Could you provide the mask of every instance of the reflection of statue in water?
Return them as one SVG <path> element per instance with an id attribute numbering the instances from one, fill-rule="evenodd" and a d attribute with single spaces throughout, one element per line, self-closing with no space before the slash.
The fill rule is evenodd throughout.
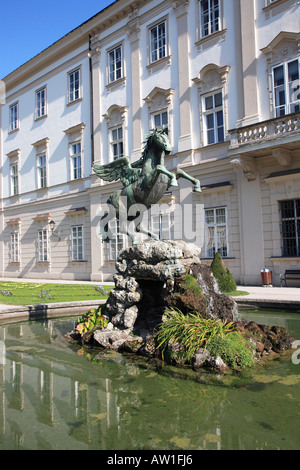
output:
<path id="1" fill-rule="evenodd" d="M 168 137 L 168 130 L 164 127 L 162 130 L 154 129 L 152 133 L 147 137 L 146 144 L 141 157 L 138 161 L 131 163 L 128 157 L 122 157 L 112 162 L 105 165 L 93 165 L 93 169 L 100 179 L 111 182 L 119 180 L 123 183 L 123 188 L 117 191 L 108 198 L 107 203 L 115 208 L 116 217 L 120 222 L 136 220 L 142 211 L 145 211 L 158 202 L 170 187 L 178 186 L 177 179 L 182 178 L 187 179 L 193 183 L 195 192 L 201 192 L 200 182 L 180 169 L 176 169 L 175 173 L 171 173 L 165 168 L 164 161 L 164 156 L 170 154 L 172 150 Z M 157 240 L 157 236 L 142 226 L 141 222 L 136 222 L 136 232 L 144 233 Z M 132 238 L 133 244 L 137 244 L 137 239 L 134 233 L 130 231 L 126 222 L 126 227 L 120 226 L 120 231 L 125 233 Z M 109 242 L 108 223 L 102 227 L 103 240 Z M 139 204 L 138 211 L 134 215 L 129 216 L 127 211 L 135 204 Z M 107 218 L 108 214 L 107 212 L 101 220 Z"/>

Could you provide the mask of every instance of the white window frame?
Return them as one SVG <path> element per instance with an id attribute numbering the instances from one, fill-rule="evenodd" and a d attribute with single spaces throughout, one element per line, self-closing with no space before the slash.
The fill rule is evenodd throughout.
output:
<path id="1" fill-rule="evenodd" d="M 224 103 L 223 91 L 224 90 L 220 89 L 206 94 L 202 96 L 202 109 L 203 127 L 203 131 L 204 145 L 214 145 L 212 144 L 220 143 L 225 141 L 225 126 Z M 213 103 L 213 107 L 210 109 L 206 109 L 206 100 L 212 96 Z M 221 94 L 222 100 L 222 104 L 219 106 L 215 106 L 215 96 Z M 213 127 L 208 127 L 208 116 L 213 115 Z M 222 112 L 222 125 L 218 125 L 217 119 L 220 112 Z M 218 131 L 221 127 L 223 130 L 223 139 L 219 139 Z M 213 141 L 209 141 L 209 132 L 213 132 Z"/>
<path id="2" fill-rule="evenodd" d="M 166 240 L 171 240 L 171 214 L 169 213 L 159 213 L 161 214 L 152 215 L 151 220 L 151 229 L 152 233 L 156 234 L 161 241 Z"/>
<path id="3" fill-rule="evenodd" d="M 37 120 L 47 116 L 47 91 L 46 86 L 36 91 L 36 100 L 35 115 L 35 119 Z"/>
<path id="4" fill-rule="evenodd" d="M 11 196 L 15 196 L 19 194 L 19 163 L 17 162 L 13 162 L 15 163 L 10 164 L 10 192 Z"/>
<path id="5" fill-rule="evenodd" d="M 124 156 L 124 135 L 123 126 L 117 126 L 119 127 L 111 128 L 110 131 L 110 144 L 111 156 L 111 160 L 116 160 L 121 157 Z"/>
<path id="6" fill-rule="evenodd" d="M 205 221 L 204 239 L 205 253 L 205 258 L 213 258 L 215 253 L 218 251 L 223 259 L 229 256 L 228 235 L 228 213 L 226 207 L 214 207 L 204 209 Z M 218 228 L 225 229 L 225 234 L 226 244 L 225 249 L 219 246 L 218 233 Z M 221 221 L 218 222 L 217 211 L 224 211 L 225 218 L 225 222 Z M 210 210 L 213 214 L 213 220 L 210 222 L 207 221 L 207 214 Z M 211 235 L 212 232 L 208 229 L 213 228 L 213 238 Z M 210 243 L 211 248 L 208 247 Z"/>
<path id="7" fill-rule="evenodd" d="M 125 234 L 120 233 L 119 228 L 119 221 L 116 219 L 114 219 L 109 221 L 109 232 L 111 236 L 110 240 L 109 241 L 109 259 L 112 261 L 116 261 L 119 253 L 124 247 L 125 249 Z"/>
<path id="8" fill-rule="evenodd" d="M 200 29 L 200 37 L 202 39 L 222 30 L 221 19 L 222 12 L 221 9 L 222 5 L 221 4 L 221 0 L 199 0 L 199 7 Z M 204 19 L 203 6 L 204 1 L 207 1 L 208 5 L 207 16 L 208 14 L 208 22 L 204 23 Z M 216 10 L 218 11 L 217 24 L 217 28 L 214 24 L 216 20 L 213 17 L 213 15 Z M 213 7 L 215 2 L 217 2 L 217 8 Z M 207 25 L 206 27 L 205 29 L 205 25 Z"/>
<path id="9" fill-rule="evenodd" d="M 42 153 L 37 155 L 37 183 L 38 189 L 42 189 L 47 187 L 47 156 L 46 151 Z M 40 160 L 43 159 L 43 161 Z"/>
<path id="10" fill-rule="evenodd" d="M 168 37 L 167 20 L 165 19 L 149 27 L 149 63 L 152 64 L 157 62 L 162 59 L 168 58 Z M 159 29 L 159 28 L 163 25 L 164 31 L 161 35 Z M 154 39 L 153 34 L 157 35 Z"/>
<path id="11" fill-rule="evenodd" d="M 16 102 L 9 107 L 9 132 L 13 132 L 19 129 L 19 104 L 20 103 Z"/>
<path id="12" fill-rule="evenodd" d="M 19 263 L 20 261 L 20 253 L 19 236 L 19 232 L 17 231 L 15 231 L 11 233 L 10 242 L 10 262 L 13 263 Z"/>
<path id="13" fill-rule="evenodd" d="M 72 251 L 72 261 L 76 262 L 80 261 L 84 261 L 84 229 L 83 225 L 75 225 L 71 227 L 71 231 Z M 78 233 L 80 228 L 81 234 Z"/>
<path id="14" fill-rule="evenodd" d="M 68 103 L 71 104 L 81 99 L 82 98 L 81 85 L 81 67 L 77 67 L 77 68 L 68 73 Z M 78 74 L 78 79 L 76 79 L 76 74 Z M 78 83 L 77 87 L 75 84 Z M 74 88 L 73 86 L 74 83 Z"/>
<path id="15" fill-rule="evenodd" d="M 71 142 L 70 145 L 70 164 L 71 180 L 77 180 L 82 178 L 83 177 L 82 160 L 82 143 L 80 139 L 79 141 Z M 78 162 L 80 163 L 78 166 Z M 79 152 L 77 151 L 80 150 Z"/>
<path id="16" fill-rule="evenodd" d="M 295 112 L 299 112 L 300 106 L 300 92 L 299 88 L 300 82 L 300 59 L 297 57 L 290 60 L 274 66 L 272 68 L 272 80 L 273 102 L 273 109 L 274 117 L 279 117 Z M 276 99 L 275 76 L 275 69 L 279 69 L 281 66 L 283 70 L 283 76 L 284 82 L 281 86 L 283 88 L 285 100 L 285 104 L 281 105 L 280 104 L 276 105 Z M 290 63 L 298 61 L 298 78 L 293 81 L 289 81 L 289 73 L 288 68 Z M 280 108 L 284 108 L 284 114 L 277 114 L 277 112 Z M 298 107 L 298 110 L 295 108 Z"/>
<path id="17" fill-rule="evenodd" d="M 169 119 L 168 110 L 161 110 L 163 111 L 156 112 L 152 114 L 152 122 L 153 128 L 161 129 L 164 127 L 168 127 L 169 125 Z"/>
<path id="18" fill-rule="evenodd" d="M 46 229 L 40 229 L 42 230 L 38 230 L 38 261 L 41 262 L 48 262 L 50 261 L 49 250 L 49 231 Z"/>
<path id="19" fill-rule="evenodd" d="M 118 45 L 108 51 L 108 83 L 110 84 L 114 82 L 123 78 L 124 78 L 123 63 L 123 47 L 122 45 Z M 118 57 L 118 50 L 120 53 L 120 57 Z M 120 67 L 117 67 L 118 63 L 120 63 Z"/>

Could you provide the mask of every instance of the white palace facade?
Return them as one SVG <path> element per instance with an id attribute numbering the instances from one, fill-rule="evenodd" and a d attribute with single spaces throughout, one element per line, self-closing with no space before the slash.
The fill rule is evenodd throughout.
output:
<path id="1" fill-rule="evenodd" d="M 261 269 L 268 268 L 273 272 L 273 285 L 279 285 L 279 275 L 289 268 L 300 268 L 300 106 L 299 83 L 300 37 L 300 0 L 117 0 L 3 79 L 0 109 L 0 276 L 5 277 L 105 281 L 113 279 L 117 250 L 128 244 L 127 238 L 117 232 L 117 224 L 112 225 L 117 237 L 108 244 L 102 243 L 99 233 L 101 210 L 110 194 L 121 187 L 119 182 L 105 183 L 92 172 L 92 164 L 105 164 L 125 154 L 134 161 L 140 158 L 145 136 L 155 127 L 167 125 L 173 152 L 164 159 L 168 170 L 180 168 L 201 181 L 202 193 L 193 193 L 191 183 L 179 179 L 179 186 L 166 193 L 158 212 L 152 215 L 148 222 L 161 239 L 188 238 L 184 229 L 190 223 L 202 250 L 200 259 L 209 264 L 217 250 L 239 284 L 261 284 Z M 182 207 L 182 221 L 175 210 Z"/>

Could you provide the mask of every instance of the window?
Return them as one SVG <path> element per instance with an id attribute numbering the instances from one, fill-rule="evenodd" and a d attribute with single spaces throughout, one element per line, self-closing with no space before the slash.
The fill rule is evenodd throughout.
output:
<path id="1" fill-rule="evenodd" d="M 71 144 L 71 179 L 73 180 L 80 179 L 82 176 L 81 155 L 81 143 L 79 142 L 80 143 L 75 143 Z"/>
<path id="2" fill-rule="evenodd" d="M 164 126 L 168 127 L 168 112 L 166 111 L 164 111 L 153 115 L 153 123 L 155 128 L 161 128 Z"/>
<path id="3" fill-rule="evenodd" d="M 297 59 L 273 68 L 273 83 L 274 97 L 275 117 L 279 117 L 294 112 L 299 112 L 300 108 L 299 72 L 299 59 Z"/>
<path id="4" fill-rule="evenodd" d="M 228 257 L 227 234 L 227 215 L 226 208 L 215 208 L 211 209 L 205 209 L 205 256 L 208 258 L 213 258 L 216 252 L 219 252 L 222 257 Z"/>
<path id="5" fill-rule="evenodd" d="M 109 83 L 111 83 L 123 77 L 122 55 L 122 47 L 120 46 L 114 49 L 108 53 L 109 69 Z"/>
<path id="6" fill-rule="evenodd" d="M 18 167 L 18 163 L 15 163 L 10 166 L 11 184 L 11 195 L 13 196 L 19 194 L 19 184 Z"/>
<path id="7" fill-rule="evenodd" d="M 44 154 L 37 157 L 37 174 L 38 184 L 38 188 L 44 188 L 47 186 L 47 182 L 46 163 L 46 155 Z"/>
<path id="8" fill-rule="evenodd" d="M 38 90 L 36 93 L 36 119 L 46 116 L 47 112 L 46 107 L 46 88 L 45 88 Z"/>
<path id="9" fill-rule="evenodd" d="M 9 131 L 11 132 L 17 130 L 19 127 L 19 118 L 18 113 L 19 115 L 18 108 L 18 103 L 16 103 L 11 106 L 10 105 L 9 114 L 9 120 L 10 118 L 9 127 Z"/>
<path id="10" fill-rule="evenodd" d="M 12 233 L 11 234 L 10 253 L 10 263 L 19 262 L 20 258 L 19 257 L 19 234 L 18 232 L 14 232 Z"/>
<path id="11" fill-rule="evenodd" d="M 282 248 L 282 256 L 300 256 L 300 199 L 280 201 L 281 217 Z"/>
<path id="12" fill-rule="evenodd" d="M 160 215 L 156 215 L 152 216 L 151 220 L 152 224 L 152 232 L 158 236 L 160 241 L 161 240 L 169 240 L 171 239 L 170 226 L 171 226 L 170 219 L 170 214 L 158 214 Z"/>
<path id="13" fill-rule="evenodd" d="M 166 23 L 165 21 L 158 24 L 150 29 L 150 63 L 154 62 L 167 56 L 167 50 L 166 27 Z"/>
<path id="14" fill-rule="evenodd" d="M 201 33 L 201 37 L 207 36 L 215 32 L 220 30 L 220 4 L 219 0 L 200 0 L 200 15 Z"/>
<path id="15" fill-rule="evenodd" d="M 116 219 L 109 221 L 110 240 L 109 241 L 109 256 L 110 260 L 117 260 L 118 255 L 121 250 L 125 247 L 125 236 L 124 234 L 120 234 L 119 221 Z"/>
<path id="16" fill-rule="evenodd" d="M 48 231 L 44 229 L 38 231 L 38 258 L 39 262 L 45 262 L 49 261 L 49 255 L 48 236 Z"/>
<path id="17" fill-rule="evenodd" d="M 83 230 L 83 226 L 76 226 L 72 227 L 72 261 L 83 261 L 84 259 L 84 247 Z"/>
<path id="18" fill-rule="evenodd" d="M 68 78 L 69 82 L 68 87 L 69 103 L 70 103 L 77 100 L 81 98 L 80 93 L 80 69 L 78 69 L 74 71 L 70 73 L 69 72 Z"/>
<path id="19" fill-rule="evenodd" d="M 204 140 L 206 145 L 225 141 L 224 140 L 224 122 L 223 105 L 223 101 L 222 92 L 216 92 L 216 93 L 204 96 L 203 99 L 203 114 Z"/>
<path id="20" fill-rule="evenodd" d="M 122 127 L 118 127 L 120 128 L 112 129 L 111 132 L 111 149 L 113 160 L 115 160 L 123 156 L 123 131 Z"/>

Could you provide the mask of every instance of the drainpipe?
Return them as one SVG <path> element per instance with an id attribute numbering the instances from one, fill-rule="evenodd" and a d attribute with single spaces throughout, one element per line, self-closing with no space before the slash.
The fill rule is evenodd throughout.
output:
<path id="1" fill-rule="evenodd" d="M 93 101 L 93 84 L 92 63 L 92 58 L 90 54 L 89 55 L 89 64 L 90 84 L 90 112 L 91 140 L 91 164 L 93 164 L 94 160 L 94 123 L 93 110 L 94 106 Z M 89 51 L 91 51 L 91 35 L 89 35 Z"/>

